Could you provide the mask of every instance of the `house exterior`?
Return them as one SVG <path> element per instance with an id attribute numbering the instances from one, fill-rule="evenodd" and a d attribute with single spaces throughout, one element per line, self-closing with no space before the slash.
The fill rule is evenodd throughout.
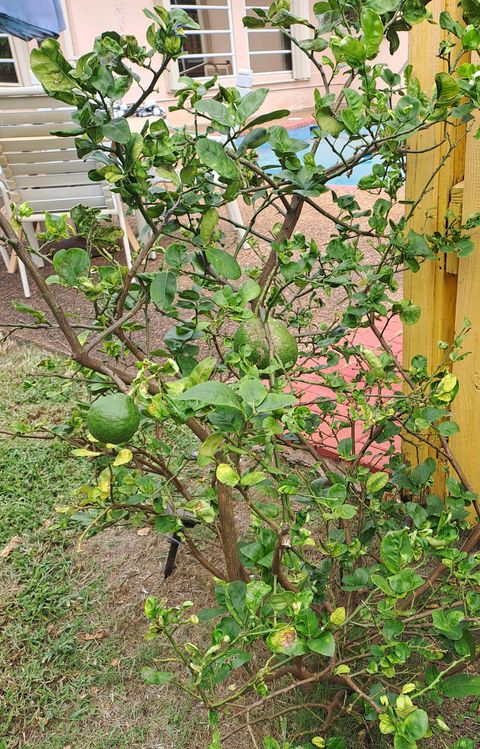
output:
<path id="1" fill-rule="evenodd" d="M 172 103 L 179 76 L 184 73 L 196 78 L 209 77 L 217 73 L 225 86 L 243 84 L 246 88 L 263 86 L 269 88 L 271 93 L 265 105 L 269 110 L 287 108 L 294 113 L 312 108 L 313 88 L 323 88 L 320 73 L 311 62 L 276 29 L 246 29 L 242 22 L 244 16 L 252 13 L 253 7 L 268 7 L 268 0 L 62 0 L 67 28 L 60 38 L 64 54 L 73 61 L 91 49 L 96 36 L 106 30 L 114 30 L 121 34 L 132 34 L 145 44 L 145 33 L 149 22 L 142 10 L 160 3 L 167 7 L 182 8 L 200 24 L 200 30 L 188 32 L 187 54 L 171 67 L 167 75 L 162 78 L 152 99 L 165 109 Z M 28 44 L 10 37 L 0 36 L 0 85 L 32 85 L 32 79 L 28 64 Z M 313 13 L 314 0 L 291 0 L 292 11 L 298 16 L 314 18 Z M 396 56 L 388 62 L 394 69 L 399 70 L 407 59 L 406 38 Z M 309 34 L 304 26 L 293 27 L 294 36 L 301 39 Z M 184 113 L 174 113 L 170 118 L 174 124 L 180 124 Z M 383 52 L 385 61 L 390 58 L 386 47 Z"/>

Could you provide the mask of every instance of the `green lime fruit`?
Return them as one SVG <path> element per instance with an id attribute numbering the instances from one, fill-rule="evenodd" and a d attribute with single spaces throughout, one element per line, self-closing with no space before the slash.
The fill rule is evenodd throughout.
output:
<path id="1" fill-rule="evenodd" d="M 116 393 L 99 397 L 91 406 L 87 414 L 87 424 L 89 431 L 94 438 L 103 443 L 119 444 L 126 442 L 135 434 L 140 422 L 140 415 L 132 398 L 122 393 Z"/>
<path id="2" fill-rule="evenodd" d="M 251 351 L 247 358 L 260 369 L 266 369 L 277 357 L 286 369 L 291 368 L 296 363 L 298 356 L 298 348 L 296 339 L 284 324 L 272 318 L 268 318 L 268 326 L 273 349 L 272 354 L 270 353 L 269 342 L 263 324 L 259 318 L 253 318 L 239 325 L 234 337 L 234 350 L 239 353 L 243 346 L 248 345 Z"/>

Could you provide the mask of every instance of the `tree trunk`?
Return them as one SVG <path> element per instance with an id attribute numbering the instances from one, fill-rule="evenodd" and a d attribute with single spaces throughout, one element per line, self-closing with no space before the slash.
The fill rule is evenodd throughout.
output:
<path id="1" fill-rule="evenodd" d="M 219 529 L 225 560 L 228 578 L 230 581 L 237 580 L 246 580 L 246 574 L 240 562 L 238 547 L 238 536 L 236 522 L 234 512 L 234 502 L 231 488 L 217 481 L 217 489 L 219 520 Z"/>

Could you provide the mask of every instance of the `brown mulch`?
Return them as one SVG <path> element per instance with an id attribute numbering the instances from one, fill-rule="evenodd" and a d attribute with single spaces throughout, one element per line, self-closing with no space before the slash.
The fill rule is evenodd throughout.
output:
<path id="1" fill-rule="evenodd" d="M 47 312 L 47 306 L 30 278 L 32 295 L 29 300 L 24 299 L 20 280 L 18 273 L 13 275 L 7 273 L 4 264 L 0 262 L 0 325 L 20 323 L 27 326 L 32 324 L 32 317 L 15 311 L 12 305 L 15 301 L 27 304 L 33 308 Z M 56 300 L 63 309 L 68 312 L 72 324 L 80 324 L 92 319 L 92 312 L 90 304 L 84 297 L 73 289 L 54 285 Z M 333 227 L 332 222 L 308 205 L 305 207 L 297 227 L 297 231 L 304 233 L 307 238 L 314 238 L 321 248 L 328 241 Z M 36 329 L 25 327 L 14 332 L 17 339 L 33 343 L 48 350 L 68 355 L 68 351 L 60 331 L 50 328 Z M 150 328 L 151 341 L 154 346 L 160 346 L 165 332 L 171 326 L 171 322 L 153 309 L 150 321 Z M 336 193 L 355 194 L 360 201 L 362 210 L 372 207 L 377 197 L 358 191 L 354 186 L 335 187 Z M 261 215 L 256 227 L 261 234 L 269 235 L 272 227 L 280 218 L 274 209 L 269 209 Z M 317 312 L 319 322 L 330 320 L 340 297 L 341 291 L 337 291 L 326 301 L 326 305 Z M 256 252 L 244 250 L 239 258 L 242 265 L 257 267 L 263 263 Z M 327 193 L 317 200 L 326 210 L 332 210 L 331 196 Z M 226 224 L 222 222 L 222 228 L 227 232 L 227 244 L 235 241 L 236 236 Z M 241 203 L 241 209 L 244 220 L 248 220 L 252 209 Z M 392 211 L 392 218 L 399 219 L 403 212 L 403 207 L 399 205 Z M 159 266 L 160 259 L 150 261 L 146 270 L 153 271 Z M 265 257 L 268 251 L 266 242 L 259 241 L 260 254 Z M 51 265 L 47 264 L 41 273 L 47 278 L 52 272 Z M 362 247 L 368 256 L 369 250 L 367 241 L 362 240 Z"/>

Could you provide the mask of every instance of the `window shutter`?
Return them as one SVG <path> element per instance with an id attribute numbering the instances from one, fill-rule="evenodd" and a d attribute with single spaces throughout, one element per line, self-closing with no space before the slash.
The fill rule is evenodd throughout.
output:
<path id="1" fill-rule="evenodd" d="M 292 57 L 293 77 L 297 80 L 306 80 L 311 78 L 311 63 L 307 56 L 294 44 L 292 44 Z M 293 14 L 301 18 L 310 18 L 309 8 L 310 4 L 308 0 L 292 0 L 291 6 Z M 292 25 L 292 35 L 299 41 L 305 40 L 310 36 L 308 28 L 302 25 Z"/>

